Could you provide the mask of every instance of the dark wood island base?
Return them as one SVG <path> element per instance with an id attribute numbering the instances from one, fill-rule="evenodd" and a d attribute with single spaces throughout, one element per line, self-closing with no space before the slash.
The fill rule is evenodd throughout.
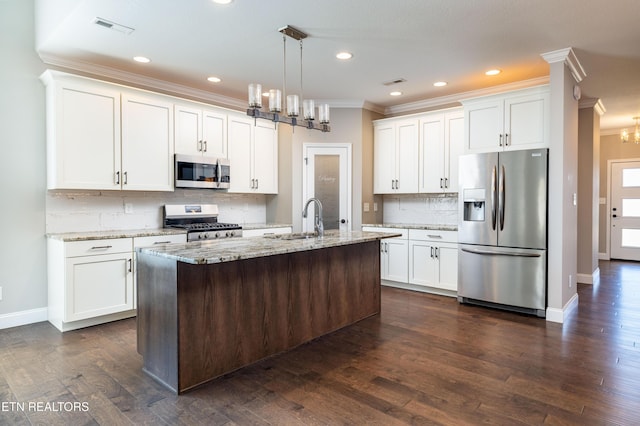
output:
<path id="1" fill-rule="evenodd" d="M 138 349 L 143 358 L 143 370 L 176 393 L 182 393 L 218 377 L 264 358 L 290 349 L 380 312 L 380 263 L 379 240 L 354 244 L 218 263 L 193 264 L 140 251 L 138 255 Z"/>

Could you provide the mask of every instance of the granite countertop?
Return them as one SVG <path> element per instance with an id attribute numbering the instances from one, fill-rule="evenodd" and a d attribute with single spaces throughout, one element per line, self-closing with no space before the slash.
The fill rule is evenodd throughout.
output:
<path id="1" fill-rule="evenodd" d="M 273 223 L 269 224 L 261 223 L 247 223 L 241 225 L 243 230 L 265 229 L 276 228 L 288 227 L 292 227 L 292 224 L 281 224 Z"/>
<path id="2" fill-rule="evenodd" d="M 323 238 L 314 237 L 305 239 L 290 240 L 282 239 L 283 235 L 271 236 L 264 236 L 245 238 L 235 238 L 219 240 L 197 241 L 137 249 L 141 253 L 167 258 L 186 263 L 197 264 L 206 264 L 219 263 L 282 254 L 374 241 L 384 238 L 390 238 L 401 234 L 356 231 L 348 232 L 335 230 L 325 231 Z"/>
<path id="3" fill-rule="evenodd" d="M 174 228 L 158 228 L 156 229 L 122 230 L 95 231 L 85 232 L 52 233 L 46 234 L 47 238 L 55 239 L 65 241 L 80 241 L 104 239 L 143 237 L 150 236 L 173 235 L 186 234 L 186 230 Z"/>
<path id="4" fill-rule="evenodd" d="M 361 226 L 374 227 L 396 228 L 401 229 L 419 229 L 428 230 L 451 231 L 458 231 L 458 225 L 432 224 L 421 224 L 399 223 L 384 223 L 382 224 L 364 224 Z"/>

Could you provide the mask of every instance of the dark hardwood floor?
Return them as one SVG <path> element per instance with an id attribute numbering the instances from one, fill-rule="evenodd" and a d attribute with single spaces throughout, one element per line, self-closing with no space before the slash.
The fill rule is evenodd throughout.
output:
<path id="1" fill-rule="evenodd" d="M 141 372 L 142 361 L 136 350 L 135 318 L 62 334 L 46 322 L 0 331 L 0 424 L 118 425 L 123 424 L 201 424 L 212 425 L 235 424 L 382 424 L 467 424 L 640 425 L 640 263 L 601 262 L 601 283 L 595 286 L 579 284 L 579 307 L 563 326 L 523 315 L 458 304 L 455 299 L 388 288 L 382 290 L 382 314 L 226 376 L 182 396 L 175 396 Z"/>

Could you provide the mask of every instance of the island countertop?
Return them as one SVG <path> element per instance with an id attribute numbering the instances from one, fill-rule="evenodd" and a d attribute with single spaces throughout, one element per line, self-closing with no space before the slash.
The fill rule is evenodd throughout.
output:
<path id="1" fill-rule="evenodd" d="M 400 236 L 400 234 L 395 234 L 379 232 L 347 231 L 330 230 L 324 232 L 324 236 L 292 240 L 284 239 L 282 235 L 276 236 L 261 236 L 245 238 L 235 238 L 219 240 L 197 241 L 164 245 L 138 249 L 140 252 L 192 264 L 211 264 L 304 251 L 354 244 Z"/>

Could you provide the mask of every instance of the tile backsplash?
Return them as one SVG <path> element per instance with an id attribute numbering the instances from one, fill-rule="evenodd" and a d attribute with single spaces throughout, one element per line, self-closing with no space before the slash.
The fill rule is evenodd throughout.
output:
<path id="1" fill-rule="evenodd" d="M 424 224 L 455 225 L 458 223 L 458 196 L 456 192 L 452 194 L 417 194 L 385 195 L 383 198 L 383 219 L 384 223 L 401 223 Z"/>
<path id="2" fill-rule="evenodd" d="M 178 190 L 174 192 L 102 191 L 89 191 L 51 190 L 46 193 L 46 233 L 53 233 L 162 228 L 163 214 L 162 208 L 166 204 L 209 203 L 219 205 L 219 222 L 248 223 L 264 223 L 266 219 L 265 195 L 257 194 L 232 194 L 207 190 Z"/>

